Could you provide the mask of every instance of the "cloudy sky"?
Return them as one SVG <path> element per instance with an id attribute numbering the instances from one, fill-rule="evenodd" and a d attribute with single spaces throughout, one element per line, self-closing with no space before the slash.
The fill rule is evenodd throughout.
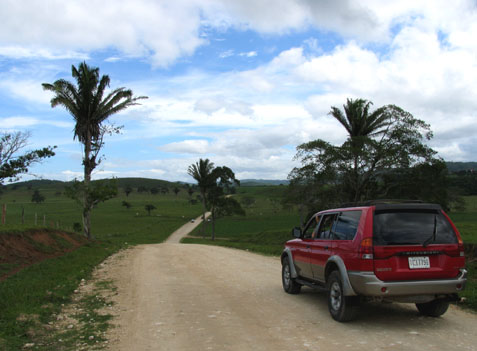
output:
<path id="1" fill-rule="evenodd" d="M 72 80 L 70 67 L 84 61 L 111 77 L 111 88 L 128 87 L 137 95 L 149 96 L 141 104 L 112 117 L 110 122 L 124 126 L 122 134 L 106 139 L 105 159 L 95 172 L 95 178 L 133 176 L 188 181 L 187 166 L 201 158 L 209 158 L 217 165 L 230 166 L 239 178 L 285 179 L 294 165 L 293 158 L 297 144 L 320 138 L 336 144 L 344 141 L 345 131 L 328 114 L 331 106 L 340 106 L 349 98 L 364 98 L 373 102 L 375 107 L 393 103 L 431 124 L 434 135 L 431 145 L 447 161 L 477 161 L 477 3 L 473 0 L 362 0 L 79 0 L 0 0 L 0 131 L 31 131 L 30 149 L 57 144 L 57 156 L 31 169 L 34 174 L 50 179 L 70 180 L 82 174 L 81 145 L 73 139 L 73 119 L 64 109 L 50 107 L 51 93 L 42 90 L 41 84 L 62 78 Z"/>

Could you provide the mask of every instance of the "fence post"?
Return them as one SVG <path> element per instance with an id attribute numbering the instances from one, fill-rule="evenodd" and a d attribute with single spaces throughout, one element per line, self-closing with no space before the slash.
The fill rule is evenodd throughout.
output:
<path id="1" fill-rule="evenodd" d="M 25 210 L 24 212 L 24 207 L 22 204 L 22 217 L 21 222 L 23 226 L 24 224 L 24 214 Z"/>
<path id="2" fill-rule="evenodd" d="M 44 213 L 43 218 L 43 226 L 46 226 L 46 216 Z"/>
<path id="3" fill-rule="evenodd" d="M 6 221 L 6 204 L 3 204 L 2 209 L 2 224 L 5 225 Z"/>
<path id="4" fill-rule="evenodd" d="M 37 218 L 38 220 L 37 216 L 38 217 L 36 212 L 35 215 L 35 226 L 37 226 Z"/>

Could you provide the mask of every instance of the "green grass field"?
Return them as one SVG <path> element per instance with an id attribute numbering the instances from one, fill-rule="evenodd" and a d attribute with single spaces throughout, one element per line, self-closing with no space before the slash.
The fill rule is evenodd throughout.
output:
<path id="1" fill-rule="evenodd" d="M 108 256 L 122 248 L 132 245 L 161 242 L 173 231 L 192 218 L 196 218 L 203 211 L 200 204 L 190 205 L 188 195 L 183 188 L 177 196 L 172 193 L 155 195 L 134 191 L 127 197 L 121 187 L 118 197 L 101 204 L 93 211 L 92 228 L 96 240 L 69 254 L 34 265 L 0 283 L 0 350 L 18 350 L 32 340 L 31 332 L 40 324 L 48 323 L 61 308 L 61 304 L 67 304 L 82 278 L 88 279 L 93 269 Z M 247 215 L 221 218 L 216 223 L 216 239 L 213 243 L 210 239 L 211 225 L 207 225 L 206 239 L 202 238 L 201 227 L 197 228 L 184 242 L 224 246 L 247 250 L 268 255 L 280 255 L 284 243 L 291 238 L 291 228 L 300 224 L 300 214 L 295 210 L 282 208 L 280 201 L 284 191 L 284 186 L 240 187 L 235 196 L 240 202 L 248 200 Z M 0 235 L 8 235 L 13 232 L 21 232 L 28 228 L 35 227 L 35 213 L 38 227 L 42 227 L 44 217 L 46 227 L 58 227 L 71 231 L 75 223 L 81 223 L 81 210 L 78 204 L 62 195 L 62 184 L 56 183 L 28 189 L 25 185 L 16 190 L 8 189 L 1 194 L 0 204 L 7 204 L 6 225 L 0 225 Z M 477 243 L 477 197 L 467 197 L 467 211 L 449 213 L 467 243 Z M 477 261 L 469 262 L 468 267 L 470 272 L 467 290 L 461 295 L 467 298 L 465 305 L 477 310 Z M 31 197 L 36 188 L 47 198 L 43 204 L 32 204 Z M 37 346 L 37 350 L 58 350 L 58 345 Z M 156 208 L 149 216 L 144 206 L 152 203 Z M 127 200 L 132 206 L 129 210 L 120 204 Z M 25 223 L 21 225 L 23 209 Z M 3 271 L 11 267 L 0 267 Z"/>
<path id="2" fill-rule="evenodd" d="M 466 205 L 466 210 L 461 212 L 452 212 L 449 214 L 452 220 L 455 224 L 461 234 L 463 239 L 465 243 L 472 243 L 477 244 L 477 196 L 469 196 L 465 197 Z"/>
<path id="3" fill-rule="evenodd" d="M 71 300 L 71 295 L 83 278 L 88 279 L 94 267 L 114 252 L 131 245 L 161 242 L 178 227 L 200 214 L 201 210 L 200 205 L 190 205 L 188 201 L 189 197 L 183 189 L 177 196 L 172 192 L 168 194 L 131 193 L 127 198 L 121 188 L 118 197 L 98 205 L 92 216 L 92 231 L 96 240 L 77 250 L 62 257 L 47 260 L 29 267 L 0 283 L 0 350 L 20 350 L 26 344 L 39 337 L 32 337 L 31 330 L 37 330 L 38 324 L 46 324 L 60 308 Z M 6 225 L 0 225 L 0 235 L 8 235 L 13 232 L 21 232 L 28 228 L 43 227 L 43 218 L 45 214 L 45 227 L 57 227 L 71 231 L 75 222 L 81 223 L 81 210 L 78 204 L 62 195 L 62 186 L 55 184 L 39 188 L 40 192 L 46 199 L 44 203 L 34 205 L 31 201 L 31 196 L 36 187 L 29 190 L 24 186 L 16 190 L 6 189 L 0 197 L 0 204 L 7 204 Z M 157 209 L 152 211 L 150 217 L 144 207 L 147 203 L 154 205 Z M 44 350 L 57 349 L 56 346 L 40 346 L 35 349 Z M 122 201 L 127 201 L 133 206 L 128 210 L 121 205 Z M 24 222 L 22 226 L 22 208 L 24 212 Z M 37 218 L 37 226 L 35 226 L 35 213 Z M 1 267 L 5 270 L 10 267 Z"/>

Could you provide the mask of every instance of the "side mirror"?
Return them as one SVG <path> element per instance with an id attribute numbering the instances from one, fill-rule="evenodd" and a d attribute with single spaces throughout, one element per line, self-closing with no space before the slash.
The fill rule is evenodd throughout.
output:
<path id="1" fill-rule="evenodd" d="M 297 238 L 301 238 L 302 236 L 302 231 L 300 227 L 294 227 L 292 231 L 292 233 L 293 237 Z"/>

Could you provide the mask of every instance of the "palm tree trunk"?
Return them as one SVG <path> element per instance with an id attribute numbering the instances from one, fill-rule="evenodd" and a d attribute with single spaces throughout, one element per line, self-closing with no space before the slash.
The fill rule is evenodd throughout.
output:
<path id="1" fill-rule="evenodd" d="M 86 133 L 88 134 L 84 144 L 85 146 L 85 153 L 83 162 L 84 164 L 84 183 L 83 206 L 83 220 L 84 234 L 90 241 L 91 237 L 91 221 L 90 217 L 91 211 L 91 206 L 89 198 L 89 190 L 91 179 L 91 171 L 92 173 L 90 156 L 91 150 L 91 140 L 90 133 Z"/>
<path id="2" fill-rule="evenodd" d="M 215 211 L 212 207 L 212 236 L 211 238 L 214 242 L 215 238 Z"/>
<path id="3" fill-rule="evenodd" d="M 202 220 L 203 218 L 202 228 L 201 226 L 202 234 L 203 238 L 205 238 L 206 233 L 205 228 L 206 230 L 206 214 L 207 210 L 206 206 L 205 193 L 201 193 L 202 195 L 203 213 Z"/>

